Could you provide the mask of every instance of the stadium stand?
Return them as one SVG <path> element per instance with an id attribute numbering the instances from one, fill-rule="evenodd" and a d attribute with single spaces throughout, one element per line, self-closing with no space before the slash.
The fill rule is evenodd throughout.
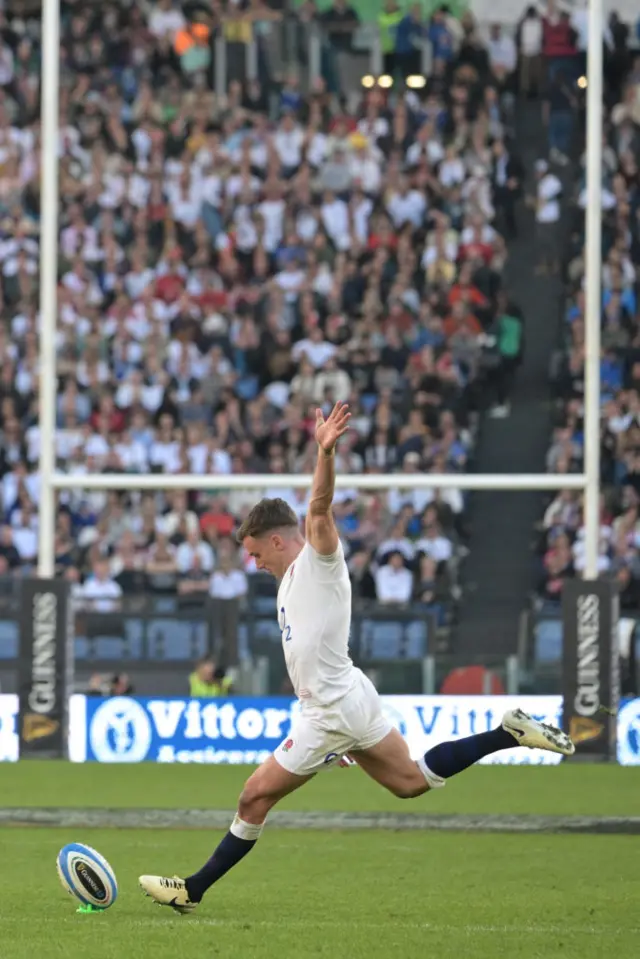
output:
<path id="1" fill-rule="evenodd" d="M 353 428 L 336 464 L 342 473 L 397 471 L 399 487 L 386 496 L 340 491 L 337 513 L 362 614 L 358 643 L 374 659 L 423 656 L 432 638 L 450 628 L 461 591 L 460 562 L 465 554 L 465 497 L 410 489 L 416 471 L 463 472 L 473 463 L 479 414 L 489 407 L 503 417 L 518 356 L 502 275 L 507 256 L 502 231 L 515 231 L 513 212 L 524 174 L 508 147 L 512 49 L 497 32 L 486 48 L 469 13 L 459 22 L 444 10 L 405 28 L 428 44 L 434 65 L 423 89 L 403 91 L 399 68 L 394 96 L 378 85 L 362 88 L 359 15 L 340 0 L 320 15 L 309 2 L 295 15 L 257 2 L 204 7 L 161 1 L 148 4 L 63 2 L 61 52 L 58 392 L 56 444 L 58 467 L 71 473 L 273 473 L 273 490 L 304 517 L 305 496 L 279 487 L 278 474 L 311 471 L 313 409 L 343 398 L 353 406 Z M 56 538 L 56 571 L 70 580 L 85 615 L 78 645 L 79 658 L 195 658 L 207 651 L 207 630 L 197 613 L 175 625 L 174 612 L 251 593 L 250 631 L 243 618 L 237 643 L 225 652 L 230 663 L 274 638 L 271 591 L 233 546 L 232 534 L 254 499 L 254 493 L 149 495 L 75 492 L 61 495 Z M 3 313 L 0 418 L 2 430 L 0 572 L 18 578 L 34 570 L 38 529 L 37 337 L 39 176 L 38 19 L 27 3 L 7 4 L 0 51 L 0 213 Z M 310 76 L 307 43 L 321 30 L 321 77 Z M 130 617 L 137 601 L 167 623 L 139 626 Z"/>
<path id="2" fill-rule="evenodd" d="M 640 610 L 639 496 L 637 447 L 640 400 L 638 390 L 638 285 L 637 268 L 640 238 L 638 212 L 637 170 L 640 79 L 640 58 L 627 45 L 629 30 L 613 18 L 605 63 L 607 74 L 607 100 L 603 181 L 602 185 L 603 225 L 601 404 L 602 481 L 603 485 L 599 575 L 614 578 L 619 586 L 622 617 L 629 623 L 625 630 L 633 633 Z M 584 156 L 576 158 L 578 174 L 564 183 L 568 201 L 560 343 L 551 363 L 554 415 L 552 439 L 547 456 L 547 471 L 560 474 L 582 470 L 584 443 L 583 427 L 584 299 Z M 536 539 L 536 588 L 530 617 L 532 666 L 541 675 L 556 671 L 562 655 L 562 625 L 560 610 L 563 584 L 567 578 L 581 576 L 585 567 L 582 495 L 565 490 L 549 500 Z"/>

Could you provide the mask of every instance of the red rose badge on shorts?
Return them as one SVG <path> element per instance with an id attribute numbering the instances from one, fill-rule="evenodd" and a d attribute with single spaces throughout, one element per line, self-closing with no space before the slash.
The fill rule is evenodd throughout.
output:
<path id="1" fill-rule="evenodd" d="M 282 750 L 286 752 L 288 752 L 292 747 L 294 743 L 293 738 L 288 738 L 290 739 L 286 740 L 282 746 Z"/>

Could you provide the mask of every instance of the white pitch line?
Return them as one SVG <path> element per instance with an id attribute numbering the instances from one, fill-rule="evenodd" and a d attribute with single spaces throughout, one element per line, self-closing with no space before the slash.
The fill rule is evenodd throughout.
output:
<path id="1" fill-rule="evenodd" d="M 324 928 L 365 929 L 388 929 L 393 926 L 437 933 L 496 934 L 520 935 L 525 934 L 552 935 L 558 934 L 617 935 L 640 932 L 638 929 L 578 926 L 521 924 L 504 925 L 413 923 L 400 920 L 383 922 L 361 922 L 321 920 L 317 921 L 307 920 L 290 920 L 284 925 L 306 928 L 320 927 Z M 279 927 L 283 925 L 280 921 L 264 920 L 253 922 L 248 918 L 242 920 L 224 919 L 217 920 L 193 916 L 193 920 L 199 923 L 216 926 L 233 926 Z"/>
<path id="2" fill-rule="evenodd" d="M 418 930 L 433 934 L 500 935 L 562 935 L 611 936 L 640 933 L 640 928 L 635 927 L 581 926 L 521 924 L 508 925 L 413 923 L 400 920 L 381 922 L 363 922 L 320 920 L 251 920 L 250 916 L 243 919 L 218 919 L 195 916 L 175 917 L 169 916 L 155 919 L 125 917 L 123 924 L 131 927 L 150 929 L 168 925 L 174 922 L 180 923 L 182 928 L 193 926 L 241 928 L 248 933 L 253 929 L 290 927 L 311 929 L 318 928 L 354 930 L 368 930 L 373 929 L 388 930 L 394 927 Z M 71 923 L 79 921 L 71 916 L 59 917 L 39 915 L 38 923 Z M 27 921 L 23 916 L 0 916 L 0 925 L 17 924 Z"/>

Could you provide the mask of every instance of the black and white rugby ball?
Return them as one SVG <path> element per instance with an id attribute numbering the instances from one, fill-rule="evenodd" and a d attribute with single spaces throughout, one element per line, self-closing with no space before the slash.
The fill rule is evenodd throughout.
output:
<path id="1" fill-rule="evenodd" d="M 57 868 L 60 881 L 65 889 L 82 903 L 101 909 L 105 909 L 114 904 L 117 897 L 117 883 L 114 871 L 107 861 L 92 847 L 79 843 L 70 843 L 63 847 L 57 856 Z"/>

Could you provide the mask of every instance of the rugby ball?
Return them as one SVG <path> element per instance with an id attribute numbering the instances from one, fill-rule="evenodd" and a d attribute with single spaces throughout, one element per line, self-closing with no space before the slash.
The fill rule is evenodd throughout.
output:
<path id="1" fill-rule="evenodd" d="M 64 846 L 60 851 L 57 858 L 57 869 L 60 880 L 65 889 L 82 903 L 104 910 L 114 903 L 117 897 L 117 883 L 114 871 L 106 860 L 90 846 L 80 843 L 71 843 Z"/>

